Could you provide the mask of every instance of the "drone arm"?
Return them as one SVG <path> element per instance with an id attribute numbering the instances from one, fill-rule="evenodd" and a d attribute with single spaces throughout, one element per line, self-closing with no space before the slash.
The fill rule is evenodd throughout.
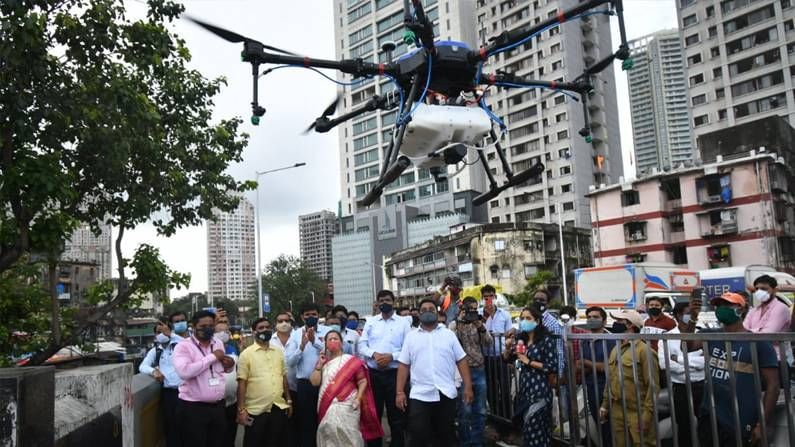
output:
<path id="1" fill-rule="evenodd" d="M 250 41 L 244 44 L 243 60 L 255 64 L 269 64 L 292 65 L 307 67 L 338 70 L 352 75 L 356 77 L 381 75 L 388 74 L 393 76 L 397 76 L 399 70 L 395 64 L 389 64 L 366 62 L 360 58 L 356 59 L 330 60 L 279 54 L 265 52 L 261 43 Z"/>
<path id="2" fill-rule="evenodd" d="M 489 131 L 490 138 L 494 141 L 496 151 L 500 159 L 502 166 L 507 178 L 510 180 L 514 175 L 505 155 L 504 149 L 500 146 L 499 140 L 493 128 L 492 127 Z"/>
<path id="3" fill-rule="evenodd" d="M 605 4 L 614 3 L 616 0 L 589 0 L 578 5 L 566 11 L 559 11 L 557 15 L 539 23 L 532 27 L 524 30 L 520 29 L 510 31 L 506 31 L 497 36 L 487 47 L 470 52 L 469 57 L 471 61 L 484 60 L 491 53 L 501 48 L 517 43 L 534 34 L 544 29 L 557 23 L 559 24 L 564 22 L 575 16 Z M 622 38 L 622 45 L 626 42 L 624 35 Z"/>
<path id="4" fill-rule="evenodd" d="M 512 85 L 502 85 L 503 87 L 514 88 L 545 88 L 555 90 L 563 90 L 578 93 L 582 93 L 585 91 L 590 90 L 590 86 L 582 79 L 572 82 L 566 82 L 544 81 L 520 77 L 512 74 L 488 74 L 484 73 L 481 78 L 481 82 L 488 85 L 510 84 Z"/>
<path id="5" fill-rule="evenodd" d="M 498 185 L 492 173 L 488 167 L 488 162 L 485 153 L 483 149 L 478 149 L 477 152 L 482 165 L 484 168 L 488 181 L 489 181 L 490 189 L 497 189 Z"/>
<path id="6" fill-rule="evenodd" d="M 405 24 L 410 30 L 418 36 L 423 46 L 430 51 L 434 51 L 434 46 L 433 25 L 425 13 L 421 0 L 411 0 L 416 16 L 416 21 L 411 15 L 408 9 L 405 9 L 407 1 L 404 1 L 405 17 Z"/>
<path id="7" fill-rule="evenodd" d="M 364 106 L 333 119 L 329 119 L 325 117 L 318 118 L 315 123 L 315 130 L 320 133 L 326 133 L 334 127 L 346 121 L 361 115 L 378 109 L 387 110 L 395 107 L 394 103 L 390 102 L 387 96 L 380 96 L 376 95 L 369 100 Z"/>

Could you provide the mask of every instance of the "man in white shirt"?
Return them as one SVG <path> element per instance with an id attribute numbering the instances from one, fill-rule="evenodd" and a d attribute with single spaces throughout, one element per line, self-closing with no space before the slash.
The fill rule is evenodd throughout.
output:
<path id="1" fill-rule="evenodd" d="M 342 335 L 343 348 L 343 352 L 354 356 L 358 356 L 357 344 L 360 337 L 359 333 L 355 330 L 358 323 L 358 318 L 355 322 L 355 326 L 351 329 L 348 318 L 348 312 L 346 307 L 341 305 L 337 305 L 333 308 L 332 313 L 339 321 L 340 328 L 339 329 Z"/>
<path id="2" fill-rule="evenodd" d="M 300 341 L 300 337 L 293 337 L 294 330 L 293 325 L 293 316 L 288 312 L 284 311 L 276 315 L 276 331 L 269 342 L 269 346 L 280 351 L 285 352 L 289 349 L 293 351 L 297 351 Z M 290 417 L 288 421 L 287 438 L 284 442 L 287 447 L 294 447 L 298 445 L 299 432 L 298 417 Z M 290 397 L 295 403 L 298 399 L 297 394 L 297 370 L 295 366 L 287 365 L 287 378 Z"/>
<path id="3" fill-rule="evenodd" d="M 463 381 L 463 403 L 470 404 L 473 399 L 473 394 L 470 373 L 465 353 L 455 334 L 438 323 L 438 314 L 435 301 L 431 299 L 424 299 L 420 305 L 420 327 L 407 335 L 398 359 L 400 363 L 397 376 L 396 405 L 402 411 L 406 410 L 408 400 L 411 401 L 408 422 L 409 446 L 449 446 L 455 443 L 454 424 L 455 424 L 457 391 L 455 387 L 455 370 L 459 371 Z M 409 399 L 404 392 L 409 374 L 411 386 Z"/>
<path id="4" fill-rule="evenodd" d="M 365 360 L 370 373 L 371 380 L 378 419 L 381 420 L 385 405 L 391 434 L 391 447 L 404 447 L 404 440 L 405 418 L 403 412 L 399 411 L 395 404 L 397 380 L 398 358 L 403 347 L 405 337 L 411 330 L 411 319 L 398 316 L 394 311 L 394 294 L 388 290 L 383 290 L 378 292 L 376 299 L 378 308 L 381 313 L 368 319 L 358 342 L 358 354 Z M 371 447 L 381 447 L 381 439 L 367 443 Z"/>
<path id="5" fill-rule="evenodd" d="M 705 360 L 703 350 L 701 349 L 687 353 L 688 369 L 685 369 L 683 348 L 687 349 L 687 344 L 679 340 L 666 340 L 667 350 L 660 344 L 657 351 L 660 369 L 664 370 L 667 366 L 670 371 L 677 429 L 678 445 L 691 445 L 691 431 L 696 429 L 691 426 L 690 412 L 687 400 L 686 375 L 690 377 L 693 406 L 697 418 L 701 407 L 705 374 Z M 673 316 L 678 326 L 666 333 L 670 334 L 676 334 L 694 331 L 695 323 L 692 319 L 689 303 L 683 302 L 676 304 L 673 310 Z M 669 358 L 666 363 L 666 354 Z"/>
<path id="6" fill-rule="evenodd" d="M 504 362 L 501 356 L 506 337 L 513 329 L 510 313 L 496 306 L 496 290 L 493 286 L 486 284 L 481 289 L 481 295 L 484 305 L 485 328 L 494 338 L 494 346 L 484 349 L 485 357 L 487 385 L 487 401 L 492 412 L 509 418 L 511 414 L 512 398 L 510 394 L 511 381 L 510 366 Z"/>

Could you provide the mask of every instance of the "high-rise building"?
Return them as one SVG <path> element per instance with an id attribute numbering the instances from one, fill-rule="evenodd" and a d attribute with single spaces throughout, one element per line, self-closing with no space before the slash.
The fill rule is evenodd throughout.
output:
<path id="1" fill-rule="evenodd" d="M 334 0 L 336 55 L 340 58 L 359 58 L 373 62 L 387 62 L 390 56 L 394 60 L 415 47 L 402 42 L 405 29 L 403 2 L 398 0 Z M 376 183 L 396 119 L 397 110 L 368 113 L 339 126 L 341 189 L 341 217 L 369 211 L 357 209 L 356 200 L 364 197 Z M 431 216 L 453 212 L 462 212 L 473 215 L 471 200 L 485 190 L 485 174 L 480 166 L 465 166 L 460 172 L 444 181 L 436 183 L 428 169 L 410 167 L 397 180 L 387 187 L 379 200 L 368 208 L 372 210 L 402 202 L 418 207 L 422 213 Z M 476 42 L 476 28 L 474 18 L 475 3 L 471 1 L 453 1 L 423 0 L 426 15 L 434 22 L 434 34 L 438 39 L 461 41 L 472 47 Z M 345 89 L 341 113 L 346 113 L 362 105 L 375 94 L 383 95 L 394 90 L 394 84 L 386 78 L 374 78 Z M 382 44 L 396 43 L 396 48 L 389 53 L 381 50 Z M 476 161 L 475 155 L 471 154 L 471 161 Z"/>
<path id="2" fill-rule="evenodd" d="M 238 207 L 231 212 L 214 211 L 215 220 L 207 222 L 208 287 L 208 298 L 211 303 L 220 298 L 240 300 L 250 298 L 256 295 L 254 291 L 256 287 L 255 249 L 255 215 L 253 205 L 247 200 L 241 197 Z"/>
<path id="3" fill-rule="evenodd" d="M 111 279 L 112 273 L 112 262 L 111 237 L 112 233 L 111 226 L 106 224 L 99 225 L 99 234 L 94 234 L 88 224 L 81 224 L 72 234 L 70 238 L 65 244 L 65 249 L 61 256 L 61 260 L 75 262 L 96 264 L 98 271 L 96 278 L 99 281 Z"/>
<path id="4" fill-rule="evenodd" d="M 486 101 L 510 128 L 502 142 L 513 172 L 519 172 L 540 162 L 546 165 L 545 174 L 520 186 L 510 189 L 488 204 L 490 221 L 495 223 L 533 221 L 554 222 L 558 220 L 557 213 L 563 213 L 561 221 L 583 227 L 590 227 L 589 201 L 585 196 L 590 186 L 617 181 L 623 172 L 614 71 L 612 65 L 593 78 L 594 92 L 588 99 L 593 143 L 588 143 L 578 132 L 585 126 L 582 104 L 561 92 L 549 92 L 538 89 L 491 89 Z M 483 70 L 489 73 L 502 71 L 540 80 L 571 81 L 592 65 L 618 49 L 611 40 L 609 16 L 598 14 L 575 20 L 550 28 L 520 46 L 489 59 Z M 477 27 L 483 42 L 504 32 L 526 28 L 579 4 L 579 0 L 554 0 L 527 2 L 496 0 L 480 0 L 477 4 Z M 487 153 L 491 169 L 499 182 L 505 181 L 505 176 L 499 159 L 492 148 Z"/>
<path id="5" fill-rule="evenodd" d="M 716 1 L 677 0 L 677 9 L 680 31 L 684 47 L 693 130 L 700 149 L 699 136 L 722 129 L 729 128 L 765 117 L 776 115 L 784 117 L 791 125 L 795 125 L 795 105 L 792 77 L 795 72 L 793 57 L 795 53 L 795 9 L 791 0 L 730 0 Z"/>
<path id="6" fill-rule="evenodd" d="M 657 32 L 629 42 L 631 56 L 634 61 L 634 69 L 627 71 L 629 88 L 636 171 L 640 173 L 649 173 L 653 167 L 661 168 L 677 166 L 693 159 L 693 140 L 691 129 L 681 40 L 678 29 Z"/>
<path id="7" fill-rule="evenodd" d="M 317 212 L 299 216 L 300 257 L 310 269 L 317 273 L 323 279 L 330 282 L 332 278 L 332 239 L 338 232 L 338 225 L 336 213 L 324 210 Z"/>

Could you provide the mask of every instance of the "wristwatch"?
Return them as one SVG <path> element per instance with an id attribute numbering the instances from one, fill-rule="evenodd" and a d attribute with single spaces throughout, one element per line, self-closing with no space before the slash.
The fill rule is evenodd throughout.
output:
<path id="1" fill-rule="evenodd" d="M 244 407 L 240 407 L 238 410 L 239 413 L 242 413 L 247 412 L 247 408 Z"/>

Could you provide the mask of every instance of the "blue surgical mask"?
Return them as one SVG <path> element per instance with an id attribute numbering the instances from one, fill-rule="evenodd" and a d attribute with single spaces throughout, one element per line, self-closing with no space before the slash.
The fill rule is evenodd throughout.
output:
<path id="1" fill-rule="evenodd" d="M 537 326 L 537 322 L 534 321 L 522 320 L 519 323 L 519 328 L 520 332 L 530 332 L 534 331 Z"/>
<path id="2" fill-rule="evenodd" d="M 174 328 L 173 327 L 174 331 L 178 334 L 183 334 L 188 331 L 188 326 L 186 321 L 181 321 L 173 324 Z"/>
<path id="3" fill-rule="evenodd" d="M 691 315 L 687 314 L 682 316 L 682 322 L 686 325 L 688 325 L 690 323 L 691 319 Z"/>
<path id="4" fill-rule="evenodd" d="M 341 332 L 341 325 L 333 324 L 335 325 L 330 325 L 329 327 L 331 331 Z"/>
<path id="5" fill-rule="evenodd" d="M 346 325 L 347 329 L 353 330 L 357 330 L 359 324 L 358 320 L 348 320 Z"/>

